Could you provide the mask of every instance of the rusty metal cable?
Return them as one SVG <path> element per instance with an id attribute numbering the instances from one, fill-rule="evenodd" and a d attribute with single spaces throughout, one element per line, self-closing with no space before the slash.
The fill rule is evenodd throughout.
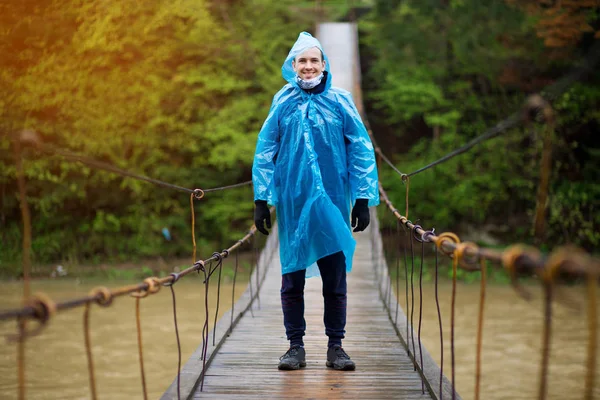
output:
<path id="1" fill-rule="evenodd" d="M 452 399 L 455 400 L 456 396 L 455 383 L 455 365 L 454 342 L 454 336 L 455 328 L 454 324 L 455 320 L 455 309 L 456 287 L 456 279 L 458 263 L 458 258 L 456 254 L 454 254 L 452 265 L 452 270 L 453 272 L 452 277 L 451 312 L 451 336 L 450 340 L 451 350 L 451 363 Z M 444 233 L 438 237 L 440 239 L 436 242 L 436 246 L 443 251 L 443 246 L 445 242 L 452 241 L 458 245 L 459 241 L 455 234 Z"/>
<path id="2" fill-rule="evenodd" d="M 418 334 L 418 340 L 420 359 L 420 367 L 422 371 L 424 370 L 423 357 L 421 339 L 422 318 L 423 302 L 423 288 L 422 284 L 423 278 L 424 249 L 424 241 L 421 241 L 421 259 L 419 277 L 419 291 L 420 295 L 419 304 L 419 311 Z M 423 377 L 421 374 L 421 380 L 422 394 L 425 394 L 425 386 Z"/>
<path id="3" fill-rule="evenodd" d="M 596 270 L 589 274 L 587 281 L 587 288 L 588 306 L 587 310 L 588 330 L 588 336 L 587 359 L 586 363 L 587 371 L 585 381 L 585 391 L 584 400 L 592 400 L 594 396 L 594 386 L 598 340 L 597 324 L 598 320 L 597 315 L 597 292 L 598 278 L 599 272 Z"/>
<path id="4" fill-rule="evenodd" d="M 407 174 L 410 177 L 449 160 L 469 150 L 473 147 L 485 141 L 493 138 L 516 126 L 520 123 L 527 120 L 528 116 L 532 110 L 528 109 L 529 105 L 529 98 L 521 108 L 521 109 L 499 122 L 493 127 L 487 130 L 482 134 L 471 140 L 459 148 L 450 152 L 442 157 L 414 171 Z M 581 79 L 586 74 L 594 70 L 594 66 L 600 61 L 600 42 L 597 41 L 589 51 L 587 57 L 582 64 L 553 84 L 543 89 L 540 93 L 533 96 L 543 97 L 549 102 L 557 98 L 564 93 L 575 82 Z"/>
<path id="5" fill-rule="evenodd" d="M 25 387 L 25 340 L 19 340 L 17 343 L 17 365 L 18 387 L 18 400 L 25 400 L 26 396 Z M 18 322 L 18 330 L 17 337 L 24 337 L 26 330 L 26 321 L 24 317 L 19 317 Z"/>
<path id="6" fill-rule="evenodd" d="M 546 398 L 547 386 L 548 362 L 549 363 L 552 320 L 552 286 L 550 282 L 543 282 L 544 298 L 544 318 L 542 348 L 542 357 L 540 369 L 540 376 L 538 398 L 542 400 Z"/>
<path id="7" fill-rule="evenodd" d="M 228 329 L 229 334 L 231 333 L 233 325 L 235 310 L 235 293 L 237 277 L 239 262 L 239 252 L 235 252 L 235 266 L 233 280 L 232 294 L 231 303 L 231 318 L 229 330 Z"/>
<path id="8" fill-rule="evenodd" d="M 190 197 L 191 220 L 191 231 L 192 237 L 193 251 L 192 262 L 193 264 L 196 260 L 196 252 L 197 248 L 195 236 L 195 217 L 194 202 L 194 198 L 195 198 L 194 194 L 191 194 Z"/>
<path id="9" fill-rule="evenodd" d="M 219 254 L 219 257 L 217 263 L 217 268 L 219 272 L 218 274 L 217 293 L 217 300 L 213 329 L 213 346 L 215 346 L 216 340 L 216 328 L 218 317 L 219 308 L 220 302 L 221 276 L 222 278 L 222 269 L 224 257 L 220 257 L 220 253 L 216 253 L 214 254 Z"/>
<path id="10" fill-rule="evenodd" d="M 411 340 L 413 351 L 413 366 L 415 371 L 417 370 L 416 351 L 415 343 L 414 338 L 414 244 L 413 246 L 414 238 L 411 231 L 409 234 L 410 238 L 411 263 L 410 279 L 411 297 L 410 320 L 410 324 Z"/>
<path id="11" fill-rule="evenodd" d="M 382 151 L 380 147 L 376 146 L 375 145 L 374 151 L 375 149 L 375 153 L 377 153 L 379 157 L 385 161 L 398 175 L 403 176 L 407 176 L 403 172 L 399 171 L 397 167 L 390 161 Z M 374 141 L 374 136 L 372 132 L 373 131 L 368 130 L 369 136 L 370 136 L 372 141 Z M 379 169 L 379 164 L 378 167 Z"/>
<path id="12" fill-rule="evenodd" d="M 259 281 L 260 271 L 260 261 L 259 250 L 257 246 L 256 245 L 256 237 L 254 237 L 253 240 L 255 258 L 256 266 L 256 275 L 255 273 L 256 281 L 256 293 L 257 307 L 259 311 L 261 309 L 260 300 L 260 285 Z"/>
<path id="13" fill-rule="evenodd" d="M 31 216 L 29 206 L 27 199 L 27 191 L 24 172 L 22 163 L 21 140 L 14 140 L 14 154 L 21 214 L 23 226 L 22 251 L 23 285 L 23 305 L 26 305 L 29 300 L 31 290 L 30 285 L 31 255 L 31 230 Z M 25 340 L 19 340 L 17 344 L 17 354 L 18 360 L 17 365 L 18 387 L 18 399 L 24 400 L 26 396 L 26 389 L 25 382 L 26 378 L 25 369 L 26 356 L 25 351 Z M 20 318 L 18 322 L 18 336 L 24 335 L 27 331 L 27 319 Z"/>
<path id="14" fill-rule="evenodd" d="M 477 333 L 476 356 L 475 390 L 475 400 L 479 400 L 480 396 L 481 367 L 482 340 L 483 332 L 484 310 L 486 290 L 487 271 L 486 259 L 480 258 L 481 279 L 480 284 L 480 296 L 478 316 L 478 329 Z"/>
<path id="15" fill-rule="evenodd" d="M 209 313 L 208 298 L 209 280 L 207 276 L 206 270 L 203 271 L 205 278 L 205 321 L 203 326 L 202 337 L 202 345 L 201 358 L 203 362 L 201 382 L 200 387 L 200 391 L 203 391 L 206 363 L 208 343 L 208 327 Z"/>
<path id="16" fill-rule="evenodd" d="M 142 333 L 141 320 L 140 303 L 141 299 L 147 297 L 148 295 L 157 293 L 161 288 L 161 283 L 159 279 L 155 277 L 149 277 L 143 281 L 148 285 L 143 289 L 129 294 L 136 299 L 135 313 L 136 319 L 137 336 L 140 370 L 142 385 L 143 396 L 145 400 L 148 398 L 143 356 L 143 348 Z"/>
<path id="17" fill-rule="evenodd" d="M 148 396 L 147 395 L 147 391 L 145 375 L 143 357 L 143 350 L 142 335 L 141 326 L 140 307 L 140 303 L 141 297 L 136 297 L 136 303 L 135 310 L 136 318 L 137 338 L 139 359 L 140 367 L 140 371 L 142 384 L 142 388 L 144 400 L 147 400 Z"/>
<path id="18" fill-rule="evenodd" d="M 409 330 L 408 315 L 409 305 L 408 276 L 408 264 L 406 244 L 403 246 L 404 254 L 404 258 L 405 280 L 405 288 L 406 310 L 407 316 L 406 331 L 407 351 L 410 357 L 410 351 L 411 353 L 409 342 Z M 403 225 L 404 234 L 407 234 L 406 230 Z"/>
<path id="19" fill-rule="evenodd" d="M 403 175 L 402 177 L 402 181 L 405 182 L 406 187 L 405 204 L 405 215 L 407 219 L 409 215 L 409 193 L 410 179 L 408 175 Z"/>
<path id="20" fill-rule="evenodd" d="M 454 347 L 455 331 L 455 309 L 456 287 L 457 262 L 455 257 L 453 261 L 452 271 L 453 271 L 452 277 L 451 312 L 451 317 L 450 321 L 451 335 L 450 341 L 451 351 L 451 369 L 452 391 L 452 400 L 455 400 L 456 396 L 455 395 L 456 390 L 455 389 L 456 385 L 455 376 L 455 351 Z"/>
<path id="21" fill-rule="evenodd" d="M 208 334 L 209 326 L 208 328 L 209 320 L 209 276 L 206 270 L 203 270 L 204 278 L 204 299 L 205 311 L 204 309 L 205 317 L 205 321 L 203 325 L 202 336 L 202 346 L 201 359 L 205 361 L 207 352 L 208 344 Z"/>
<path id="22" fill-rule="evenodd" d="M 254 266 L 254 262 L 255 254 L 253 250 L 253 244 L 252 242 L 251 261 L 248 280 L 248 281 L 250 293 L 250 298 L 254 298 L 253 291 L 252 274 Z M 254 317 L 254 313 L 253 308 L 254 307 L 250 306 L 250 312 L 253 319 Z"/>
<path id="23" fill-rule="evenodd" d="M 84 341 L 88 366 L 88 370 L 90 390 L 91 400 L 97 400 L 97 393 L 95 377 L 95 373 L 91 343 L 90 322 L 90 313 L 91 303 L 86 303 L 85 305 L 83 317 L 84 333 Z M 96 298 L 96 303 L 104 307 L 109 306 L 112 302 L 112 297 L 108 289 L 104 287 L 99 287 L 90 291 L 90 296 Z"/>
<path id="24" fill-rule="evenodd" d="M 391 275 L 389 273 L 389 269 L 388 271 L 388 281 L 387 279 L 388 284 L 386 289 L 387 291 L 386 302 L 387 300 L 387 306 L 391 311 L 391 307 L 392 291 L 393 291 Z M 391 236 L 392 227 L 388 227 L 387 230 L 387 235 Z"/>
<path id="25" fill-rule="evenodd" d="M 211 188 L 207 189 L 203 189 L 203 192 L 208 193 L 210 192 L 221 191 L 234 188 L 251 185 L 253 181 L 251 180 L 247 180 L 249 181 L 246 181 L 235 184 L 224 186 Z"/>
<path id="26" fill-rule="evenodd" d="M 396 221 L 396 245 L 394 246 L 396 250 L 396 261 L 395 270 L 396 274 L 395 278 L 396 284 L 396 302 L 395 315 L 394 324 L 397 325 L 398 316 L 399 310 L 399 304 L 400 300 L 399 295 L 399 287 L 400 281 L 399 283 L 400 265 L 400 225 L 399 221 Z"/>
<path id="27" fill-rule="evenodd" d="M 177 396 L 178 400 L 182 399 L 181 398 L 181 357 L 181 346 L 178 326 L 177 317 L 176 297 L 173 285 L 179 280 L 179 273 L 172 273 L 169 275 L 173 276 L 173 281 L 162 284 L 169 287 L 171 291 L 173 308 L 174 326 L 175 331 L 178 354 L 177 382 Z"/>
<path id="28" fill-rule="evenodd" d="M 422 172 L 447 161 L 469 150 L 473 147 L 483 142 L 493 138 L 513 127 L 517 126 L 522 120 L 522 112 L 516 112 L 498 123 L 493 127 L 489 129 L 479 136 L 471 140 L 464 145 L 452 151 L 438 159 L 418 169 L 407 174 L 408 177 L 411 177 Z"/>
<path id="29" fill-rule="evenodd" d="M 85 304 L 83 320 L 84 318 L 84 339 L 85 343 L 87 360 L 88 364 L 88 370 L 90 389 L 91 399 L 95 400 L 97 398 L 96 391 L 95 376 L 94 367 L 91 348 L 91 344 L 89 324 L 89 318 L 90 304 Z"/>
<path id="30" fill-rule="evenodd" d="M 470 257 L 482 257 L 487 260 L 493 261 L 507 269 L 506 259 L 509 254 L 515 261 L 509 264 L 514 266 L 515 278 L 518 271 L 531 271 L 537 274 L 545 268 L 546 260 L 537 249 L 531 247 L 520 245 L 516 245 L 500 251 L 494 249 L 480 248 L 476 250 L 468 250 Z M 413 229 L 416 225 L 399 213 L 389 199 L 380 182 L 379 186 L 380 198 L 393 212 L 396 217 L 403 225 L 409 229 Z M 587 276 L 589 271 L 587 267 L 580 262 L 573 262 L 564 265 L 565 271 L 578 276 Z M 438 248 L 444 253 L 449 256 L 453 253 L 456 248 L 456 244 L 451 241 L 444 241 L 443 246 Z M 429 234 L 427 240 L 438 244 L 441 235 Z M 428 233 L 428 231 L 418 227 L 414 230 L 421 235 Z M 522 290 L 524 294 L 528 294 L 520 286 L 518 290 Z"/>
<path id="31" fill-rule="evenodd" d="M 444 356 L 443 333 L 443 329 L 442 320 L 439 302 L 438 289 L 438 251 L 437 246 L 434 246 L 435 260 L 435 282 L 434 286 L 435 290 L 435 298 L 438 317 L 439 330 L 440 336 L 440 352 L 441 356 L 440 367 L 440 375 L 439 400 L 443 400 L 443 378 Z"/>

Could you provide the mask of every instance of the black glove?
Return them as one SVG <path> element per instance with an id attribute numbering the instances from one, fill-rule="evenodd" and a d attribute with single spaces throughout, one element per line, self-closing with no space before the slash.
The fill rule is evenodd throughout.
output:
<path id="1" fill-rule="evenodd" d="M 357 199 L 354 206 L 351 214 L 352 220 L 352 227 L 355 227 L 354 232 L 359 232 L 364 231 L 370 222 L 370 216 L 368 206 L 368 199 Z"/>
<path id="2" fill-rule="evenodd" d="M 270 229 L 271 227 L 271 220 L 270 211 L 267 205 L 267 201 L 263 200 L 256 200 L 255 202 L 254 219 L 255 225 L 258 231 L 259 231 L 265 235 L 268 235 L 269 233 L 264 226 L 264 222 L 266 219 L 266 227 Z"/>

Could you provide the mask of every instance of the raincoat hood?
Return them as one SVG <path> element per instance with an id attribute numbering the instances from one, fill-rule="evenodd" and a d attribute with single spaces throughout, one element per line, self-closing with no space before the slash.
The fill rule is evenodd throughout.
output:
<path id="1" fill-rule="evenodd" d="M 283 64 L 281 69 L 283 78 L 292 85 L 298 86 L 296 79 L 296 74 L 293 69 L 292 63 L 299 54 L 311 48 L 316 47 L 322 52 L 323 58 L 326 63 L 324 71 L 328 71 L 328 77 L 325 90 L 329 89 L 331 86 L 332 77 L 331 73 L 329 60 L 322 47 L 319 41 L 308 32 L 301 32 L 298 38 L 290 51 Z"/>

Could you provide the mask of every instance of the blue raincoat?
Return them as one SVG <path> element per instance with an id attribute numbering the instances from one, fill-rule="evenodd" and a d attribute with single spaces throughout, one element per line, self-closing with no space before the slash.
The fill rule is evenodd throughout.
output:
<path id="1" fill-rule="evenodd" d="M 289 82 L 274 97 L 268 116 L 263 125 L 258 137 L 253 167 L 254 200 L 265 200 L 276 207 L 280 242 L 280 256 L 283 274 L 307 269 L 306 277 L 317 276 L 319 272 L 315 262 L 322 257 L 341 251 L 345 254 L 347 271 L 351 271 L 352 259 L 356 244 L 350 229 L 350 210 L 356 199 L 369 199 L 369 207 L 379 204 L 377 168 L 372 144 L 349 92 L 339 88 L 331 87 L 331 76 L 328 57 L 323 53 L 329 75 L 323 93 L 312 94 L 300 89 L 295 79 L 292 63 L 296 56 L 309 48 L 316 47 L 323 51 L 320 41 L 303 31 L 289 53 L 282 67 L 283 78 Z"/>

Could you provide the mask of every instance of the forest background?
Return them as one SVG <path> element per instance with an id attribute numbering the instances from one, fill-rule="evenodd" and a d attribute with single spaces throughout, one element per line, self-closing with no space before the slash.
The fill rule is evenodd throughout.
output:
<path id="1" fill-rule="evenodd" d="M 256 138 L 273 96 L 284 83 L 279 69 L 300 30 L 313 31 L 315 21 L 355 17 L 359 22 L 364 99 L 370 123 L 379 144 L 402 172 L 412 171 L 467 142 L 521 107 L 525 99 L 578 66 L 593 43 L 600 40 L 600 2 L 596 0 L 378 0 L 364 1 L 188 0 L 154 1 L 27 0 L 0 2 L 0 275 L 12 277 L 20 275 L 22 229 L 12 137 L 22 129 L 34 129 L 44 142 L 121 168 L 188 188 L 208 188 L 250 180 Z M 189 195 L 91 168 L 27 148 L 23 155 L 33 226 L 33 256 L 35 264 L 121 262 L 157 257 L 186 257 L 191 254 Z M 452 230 L 494 247 L 521 241 L 531 243 L 544 128 L 535 124 L 516 128 L 440 166 L 412 178 L 410 216 L 425 227 L 435 226 L 437 232 Z M 553 139 L 553 163 L 546 214 L 547 220 L 542 249 L 571 242 L 594 252 L 600 243 L 600 140 L 600 74 L 595 72 L 573 85 L 553 103 L 557 118 Z M 252 223 L 252 187 L 212 193 L 196 203 L 196 232 L 200 249 L 219 250 L 241 237 Z M 405 189 L 400 179 L 384 165 L 379 172 L 393 202 L 403 210 Z"/>

